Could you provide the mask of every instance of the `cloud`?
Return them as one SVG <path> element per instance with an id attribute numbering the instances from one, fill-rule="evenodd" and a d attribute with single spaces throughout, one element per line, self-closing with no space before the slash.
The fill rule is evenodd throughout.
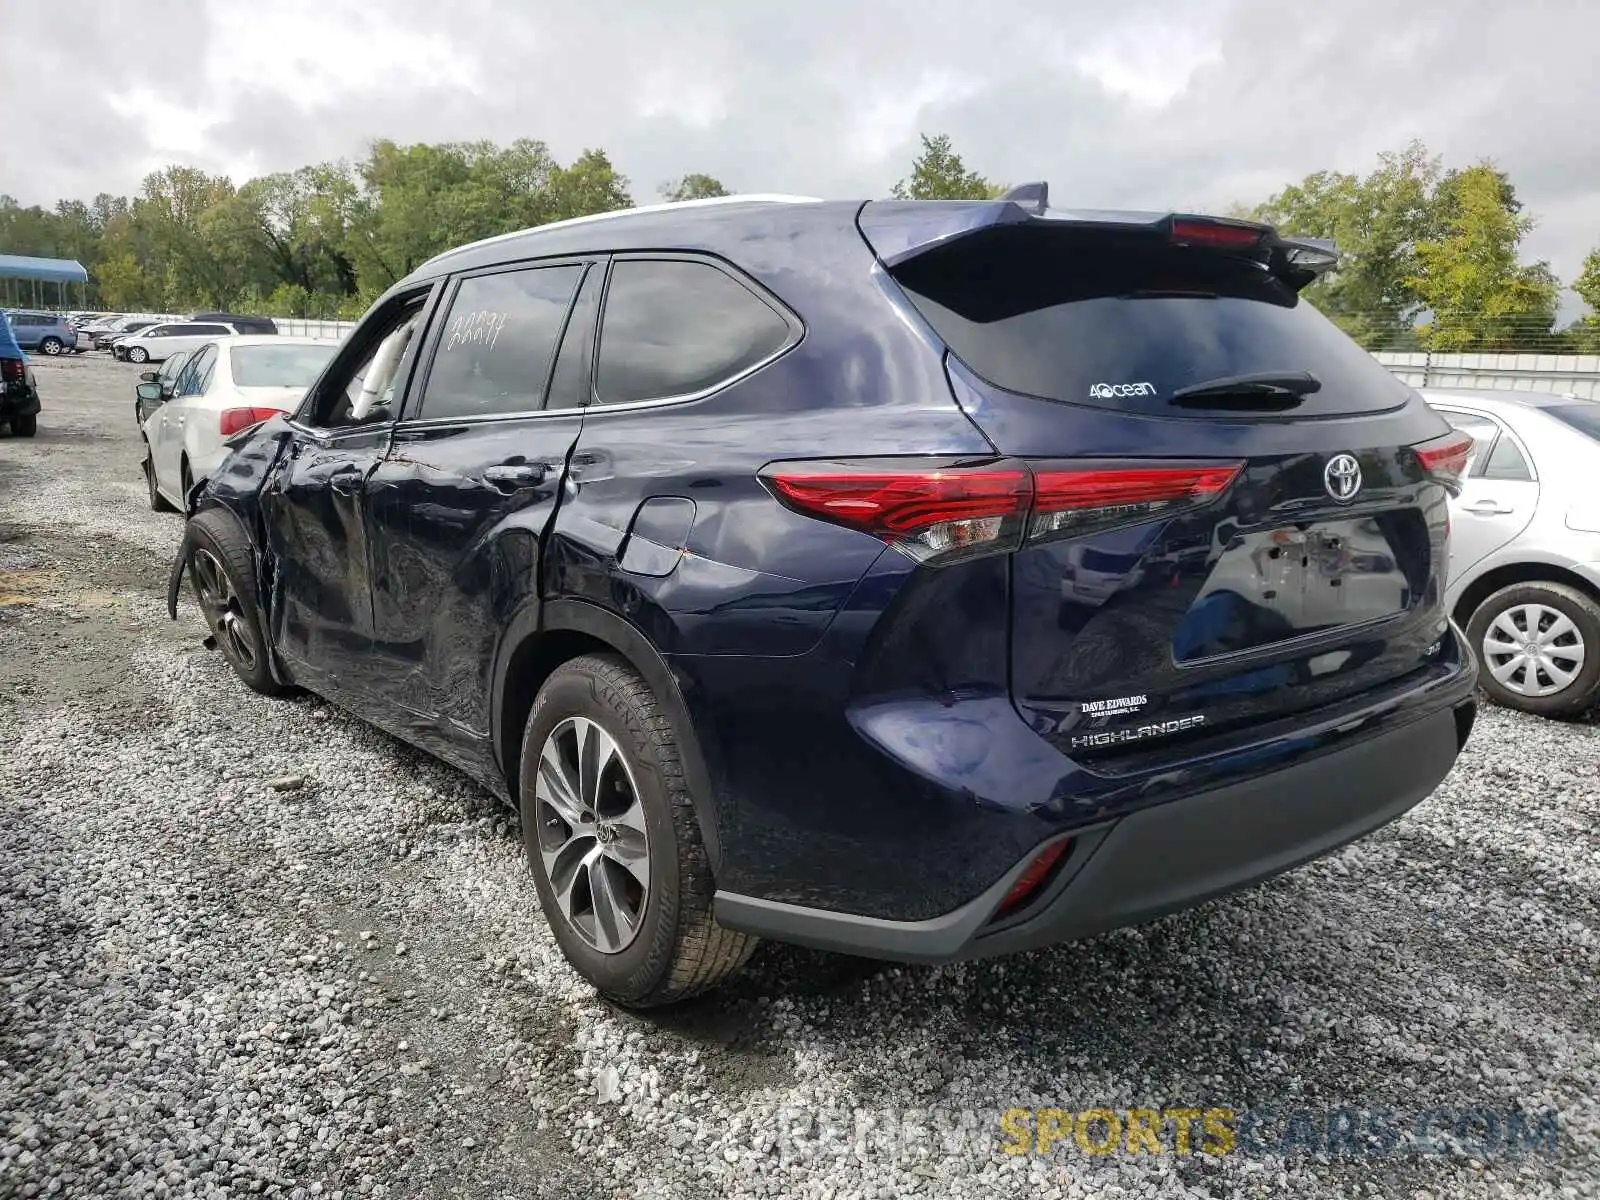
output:
<path id="1" fill-rule="evenodd" d="M 362 154 L 370 141 L 540 137 L 565 161 L 591 145 L 605 148 L 645 202 L 667 178 L 702 170 L 737 188 L 841 196 L 885 194 L 916 152 L 918 131 L 947 131 L 970 166 L 999 181 L 1049 180 L 1058 203 L 1214 209 L 1257 199 L 1314 169 L 1368 170 L 1378 153 L 1419 137 L 1454 166 L 1489 157 L 1510 172 L 1539 227 L 1527 247 L 1570 279 L 1600 235 L 1600 122 L 1595 122 L 1592 47 L 1600 42 L 1600 7 L 1583 0 L 1493 6 L 1478 0 L 1337 0 L 1287 10 L 1275 0 L 996 0 L 980 10 L 958 0 L 815 0 L 809 5 L 749 5 L 726 0 L 588 0 L 464 0 L 445 10 L 429 0 L 277 0 L 263 7 L 202 0 L 151 0 L 61 38 L 36 7 L 21 22 L 32 62 L 22 87 L 11 74 L 5 105 L 12 128 L 60 130 L 61 137 L 13 139 L 0 148 L 0 179 L 26 203 L 134 189 L 145 169 L 173 158 L 241 175 Z"/>

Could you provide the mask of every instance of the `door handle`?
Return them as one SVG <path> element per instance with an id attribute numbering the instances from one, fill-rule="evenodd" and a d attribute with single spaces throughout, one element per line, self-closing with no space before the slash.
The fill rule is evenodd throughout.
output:
<path id="1" fill-rule="evenodd" d="M 1464 511 L 1480 516 L 1503 515 L 1509 515 L 1514 512 L 1514 508 L 1491 499 L 1485 499 L 1464 507 Z"/>
<path id="2" fill-rule="evenodd" d="M 337 494 L 344 496 L 352 496 L 358 488 L 364 473 L 356 468 L 344 468 L 330 475 L 328 481 L 330 489 Z"/>
<path id="3" fill-rule="evenodd" d="M 541 463 L 526 463 L 524 464 L 503 464 L 487 467 L 483 473 L 483 479 L 499 490 L 511 492 L 524 488 L 536 486 L 545 480 L 547 472 L 546 466 Z"/>

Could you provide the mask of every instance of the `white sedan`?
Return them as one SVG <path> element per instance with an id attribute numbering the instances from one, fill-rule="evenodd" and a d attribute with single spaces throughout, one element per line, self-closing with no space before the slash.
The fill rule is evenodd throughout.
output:
<path id="1" fill-rule="evenodd" d="M 295 409 L 339 344 L 338 340 L 281 336 L 234 336 L 207 343 L 194 353 L 179 372 L 169 400 L 160 400 L 160 383 L 141 383 L 138 393 L 151 413 L 141 425 L 146 446 L 144 468 L 151 507 L 157 511 L 180 510 L 193 485 L 210 477 L 229 452 L 223 440 L 278 413 Z"/>

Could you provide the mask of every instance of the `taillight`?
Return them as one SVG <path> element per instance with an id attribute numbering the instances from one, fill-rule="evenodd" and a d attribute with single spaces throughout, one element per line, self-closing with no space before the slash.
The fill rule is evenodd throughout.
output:
<path id="1" fill-rule="evenodd" d="M 19 382 L 25 380 L 25 365 L 20 359 L 5 358 L 0 360 L 0 380 L 7 382 Z"/>
<path id="2" fill-rule="evenodd" d="M 1170 235 L 1172 242 L 1195 246 L 1202 246 L 1229 249 L 1246 249 L 1259 245 L 1268 231 L 1262 227 L 1207 218 L 1174 217 L 1171 224 Z"/>
<path id="3" fill-rule="evenodd" d="M 221 436 L 227 437 L 278 415 L 279 409 L 263 407 L 227 408 L 220 413 L 219 421 Z"/>
<path id="4" fill-rule="evenodd" d="M 876 459 L 772 464 L 761 475 L 783 505 L 802 514 L 874 534 L 922 563 L 943 562 L 974 554 L 1018 549 L 1023 542 L 1080 536 L 1179 514 L 1210 503 L 1233 482 L 1242 466 L 1235 463 L 1129 463 L 1003 460 L 983 462 L 913 459 Z"/>
<path id="5" fill-rule="evenodd" d="M 1459 495 L 1474 444 L 1472 437 L 1462 432 L 1453 430 L 1448 434 L 1414 446 L 1413 450 L 1422 468 L 1433 478 L 1443 484 L 1452 496 Z"/>
<path id="6" fill-rule="evenodd" d="M 1031 498 L 1031 479 L 1026 465 L 1014 460 L 973 464 L 960 461 L 899 460 L 846 460 L 842 461 L 775 464 L 763 474 L 780 501 L 795 511 L 879 536 L 920 561 L 958 557 L 967 552 L 992 548 L 997 543 L 1017 544 Z"/>
<path id="7" fill-rule="evenodd" d="M 1031 538 L 1073 537 L 1177 513 L 1209 504 L 1236 479 L 1242 464 L 1201 463 L 1152 466 L 1069 464 L 1038 465 L 1034 467 L 1035 495 L 1028 533 Z"/>

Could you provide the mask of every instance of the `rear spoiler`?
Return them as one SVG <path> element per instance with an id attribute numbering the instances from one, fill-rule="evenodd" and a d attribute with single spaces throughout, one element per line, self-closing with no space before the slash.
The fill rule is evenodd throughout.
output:
<path id="1" fill-rule="evenodd" d="M 1339 253 L 1332 240 L 1281 237 L 1272 226 L 1260 222 L 1189 214 L 1109 210 L 1062 210 L 1048 207 L 1048 187 L 1043 182 L 1020 185 L 991 201 L 871 201 L 864 205 L 858 217 L 859 230 L 885 266 L 891 269 L 923 254 L 984 231 L 1012 227 L 1092 233 L 1102 232 L 1115 236 L 1160 239 L 1175 245 L 1211 250 L 1255 262 L 1299 291 L 1338 265 Z"/>

